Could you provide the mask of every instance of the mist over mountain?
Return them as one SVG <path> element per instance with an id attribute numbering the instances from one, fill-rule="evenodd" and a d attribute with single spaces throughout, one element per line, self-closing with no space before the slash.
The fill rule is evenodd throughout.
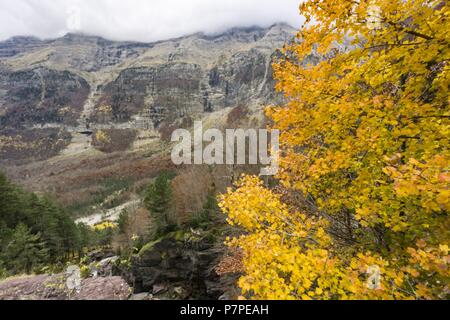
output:
<path id="1" fill-rule="evenodd" d="M 222 1 L 196 0 L 192 1 L 170 0 L 154 0 L 150 1 L 140 0 L 123 1 L 117 0 L 100 0 L 96 1 L 80 0 L 67 0 L 63 1 L 47 0 L 37 2 L 30 0 L 19 0 L 12 2 L 3 0 L 0 4 L 0 40 L 4 40 L 14 36 L 35 36 L 42 39 L 58 38 L 70 32 L 77 32 L 104 37 L 112 40 L 150 42 L 165 40 L 200 32 L 211 34 L 220 34 L 233 27 L 250 27 L 255 25 L 266 28 L 277 22 L 285 22 L 297 28 L 302 22 L 302 18 L 298 14 L 298 0 L 285 0 L 276 2 L 269 0 Z"/>

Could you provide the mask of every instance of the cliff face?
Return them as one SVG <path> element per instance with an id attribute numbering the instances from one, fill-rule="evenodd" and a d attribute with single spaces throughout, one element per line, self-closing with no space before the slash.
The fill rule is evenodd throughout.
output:
<path id="1" fill-rule="evenodd" d="M 262 104 L 266 104 L 274 97 L 271 67 L 271 56 L 253 49 L 251 51 L 238 53 L 225 62 L 212 66 L 203 66 L 199 64 L 175 61 L 147 67 L 130 68 L 126 69 L 112 82 L 108 83 L 102 91 L 102 95 L 97 104 L 91 122 L 121 122 L 128 121 L 135 116 L 147 117 L 153 127 L 158 128 L 162 123 L 169 124 L 177 120 L 185 118 L 199 118 L 205 113 L 209 113 L 242 104 L 249 104 L 259 100 Z M 101 112 L 104 106 L 111 107 L 107 112 Z"/>
<path id="2" fill-rule="evenodd" d="M 0 58 L 5 58 L 12 57 L 24 52 L 43 47 L 45 44 L 45 42 L 33 37 L 22 37 L 14 37 L 6 41 L 0 43 Z"/>
<path id="3" fill-rule="evenodd" d="M 0 111 L 3 114 L 0 117 L 0 126 L 5 127 L 18 127 L 26 125 L 30 126 L 48 123 L 56 123 L 75 124 L 80 115 L 87 97 L 91 88 L 85 79 L 68 71 L 59 71 L 46 68 L 37 68 L 15 71 L 5 71 L 0 74 L 0 102 L 1 100 Z"/>
<path id="4" fill-rule="evenodd" d="M 294 30 L 288 26 L 280 24 L 266 29 L 260 28 L 233 29 L 223 34 L 212 36 L 200 34 L 150 44 L 109 41 L 98 37 L 70 34 L 59 39 L 43 41 L 27 37 L 17 37 L 0 44 L 0 136 L 21 140 L 18 136 L 13 137 L 11 132 L 52 128 L 71 135 L 64 143 L 69 150 L 79 150 L 71 145 L 80 141 L 80 131 L 103 129 L 123 129 L 152 130 L 156 136 L 167 127 L 189 126 L 193 120 L 204 118 L 213 113 L 243 105 L 258 108 L 277 100 L 274 92 L 271 65 L 274 52 L 293 36 Z M 2 143 L 0 149 L 12 150 L 15 146 Z M 3 159 L 8 159 L 10 153 L 17 156 L 17 152 L 2 152 Z M 48 153 L 47 158 L 65 150 L 58 149 Z M 32 159 L 34 153 L 24 152 L 23 157 Z M 33 131 L 33 136 L 40 137 L 40 132 Z M 92 147 L 88 140 L 84 149 Z"/>
<path id="5" fill-rule="evenodd" d="M 107 84 L 103 90 L 100 100 L 96 105 L 91 121 L 106 123 L 110 122 L 117 123 L 129 121 L 135 115 L 148 116 L 153 127 L 158 127 L 162 121 L 172 121 L 180 117 L 202 112 L 200 86 L 203 76 L 202 70 L 199 65 L 174 62 L 151 67 L 128 68 L 121 72 L 117 79 Z M 105 112 L 102 107 L 110 107 Z"/>

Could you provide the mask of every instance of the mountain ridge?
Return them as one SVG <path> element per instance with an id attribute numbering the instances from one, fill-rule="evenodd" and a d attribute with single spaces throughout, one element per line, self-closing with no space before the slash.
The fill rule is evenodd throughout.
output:
<path id="1" fill-rule="evenodd" d="M 37 42 L 51 42 L 63 38 L 73 36 L 79 36 L 87 38 L 95 38 L 110 42 L 123 43 L 133 43 L 150 44 L 180 39 L 196 35 L 207 37 L 215 37 L 235 32 L 246 32 L 258 30 L 269 30 L 275 27 L 282 27 L 286 29 L 297 30 L 286 22 L 277 22 L 265 27 L 257 25 L 247 26 L 236 26 L 228 28 L 222 31 L 211 33 L 205 32 L 203 31 L 195 32 L 184 35 L 174 37 L 170 37 L 159 40 L 151 41 L 118 40 L 111 39 L 99 35 L 82 32 L 68 32 L 61 36 L 50 38 L 42 38 L 31 35 L 15 35 L 0 41 L 0 44 L 7 43 L 11 43 L 28 41 Z"/>
<path id="2" fill-rule="evenodd" d="M 121 179 L 133 179 L 137 184 L 165 168 L 172 168 L 169 157 L 171 132 L 179 127 L 191 130 L 194 121 L 202 120 L 205 128 L 261 127 L 264 123 L 263 107 L 278 103 L 281 98 L 275 91 L 271 65 L 278 49 L 293 38 L 296 31 L 281 23 L 265 29 L 235 29 L 220 35 L 204 37 L 198 34 L 147 45 L 102 41 L 99 46 L 97 40 L 84 41 L 82 37 L 70 35 L 37 47 L 34 39 L 22 50 L 24 38 L 15 39 L 20 45 L 12 51 L 22 51 L 6 58 L 0 54 L 0 168 L 16 183 L 27 186 L 29 190 L 55 195 L 65 207 L 83 207 L 74 214 L 85 215 L 98 212 L 79 203 L 90 203 L 100 196 L 87 191 L 100 186 L 106 181 Z M 2 42 L 0 49 L 6 47 Z"/>
<path id="3" fill-rule="evenodd" d="M 89 86 L 88 90 L 93 96 L 109 86 L 127 71 L 131 73 L 140 69 L 189 68 L 197 69 L 201 78 L 210 78 L 205 80 L 196 79 L 196 85 L 218 85 L 218 69 L 223 68 L 228 70 L 231 76 L 240 70 L 243 64 L 253 59 L 253 70 L 247 68 L 240 76 L 245 83 L 250 81 L 256 71 L 260 77 L 266 78 L 268 74 L 269 60 L 276 48 L 282 45 L 293 36 L 293 28 L 283 24 L 276 24 L 268 28 L 234 28 L 220 35 L 210 36 L 199 34 L 147 44 L 128 42 L 112 42 L 99 37 L 72 34 L 50 41 L 38 42 L 34 37 L 28 44 L 24 37 L 16 38 L 17 46 L 11 45 L 12 41 L 0 43 L 0 57 L 3 95 L 0 90 L 0 122 L 5 126 L 9 125 L 4 113 L 14 113 L 17 108 L 17 101 L 29 98 L 28 106 L 36 105 L 49 109 L 53 105 L 56 113 L 67 107 L 71 108 L 82 103 L 86 103 L 87 93 L 80 93 L 82 102 L 63 98 L 58 98 L 58 102 L 69 106 L 60 105 L 56 106 L 46 100 L 46 93 L 61 91 L 62 82 L 55 83 L 52 90 L 44 90 L 52 87 L 51 77 L 62 78 L 68 81 L 76 81 L 70 85 L 69 91 L 75 91 L 74 85 L 80 90 L 80 83 L 86 81 Z M 80 116 L 79 106 L 74 115 L 66 117 L 72 119 L 59 121 L 57 115 L 51 116 L 46 123 L 72 121 L 74 117 Z M 2 53 L 1 49 L 10 50 L 9 54 Z M 32 120 L 45 125 L 45 116 L 42 121 Z M 173 74 L 164 76 L 173 78 L 179 77 Z M 224 93 L 229 93 L 228 88 L 223 88 Z M 18 122 L 26 124 L 26 119 Z M 27 86 L 18 82 L 27 82 Z M 230 80 L 224 86 L 229 86 Z M 127 121 L 130 115 L 125 115 Z M 191 76 L 186 74 L 187 79 Z M 146 96 L 153 94 L 149 92 Z"/>

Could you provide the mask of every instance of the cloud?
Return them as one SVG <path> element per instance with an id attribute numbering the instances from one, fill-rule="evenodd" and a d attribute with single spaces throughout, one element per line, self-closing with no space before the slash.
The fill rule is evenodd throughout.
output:
<path id="1" fill-rule="evenodd" d="M 37 0 L 0 0 L 0 41 L 18 35 L 32 35 L 41 38 L 53 38 L 61 36 L 69 32 L 80 32 L 88 34 L 101 36 L 112 40 L 128 40 L 149 42 L 181 36 L 198 32 L 217 33 L 232 27 L 244 27 L 257 25 L 265 28 L 277 22 L 285 22 L 296 27 L 300 26 L 303 21 L 299 14 L 298 9 L 300 0 Z"/>

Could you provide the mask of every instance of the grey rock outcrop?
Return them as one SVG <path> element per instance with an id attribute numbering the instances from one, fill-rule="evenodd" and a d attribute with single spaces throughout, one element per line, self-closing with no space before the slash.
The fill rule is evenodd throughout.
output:
<path id="1" fill-rule="evenodd" d="M 179 232 L 167 236 L 144 247 L 139 254 L 132 258 L 131 279 L 135 294 L 148 293 L 157 299 L 218 299 L 224 296 L 231 297 L 236 278 L 232 279 L 221 278 L 214 270 L 222 254 L 222 249 L 215 246 L 218 244 L 207 236 L 196 239 L 185 240 L 191 235 L 186 234 L 182 238 Z"/>
<path id="2" fill-rule="evenodd" d="M 89 84 L 81 77 L 68 71 L 59 71 L 46 68 L 38 68 L 16 71 L 4 71 L 0 73 L 0 127 L 19 128 L 17 127 L 42 125 L 50 123 L 75 124 L 81 113 L 90 90 Z"/>

